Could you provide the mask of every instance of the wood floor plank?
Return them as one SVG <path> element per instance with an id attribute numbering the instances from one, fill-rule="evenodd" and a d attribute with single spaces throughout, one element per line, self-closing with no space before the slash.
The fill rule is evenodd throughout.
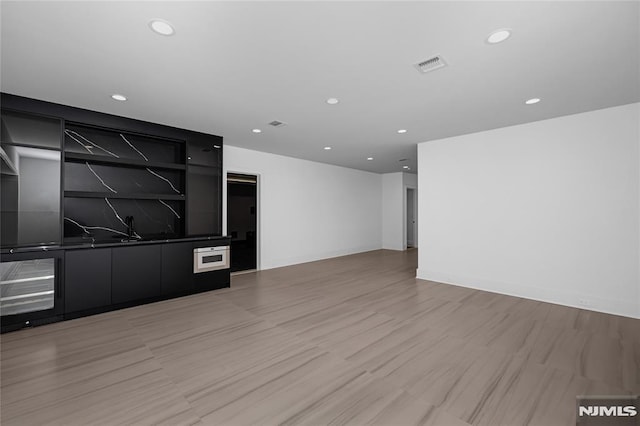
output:
<path id="1" fill-rule="evenodd" d="M 254 425 L 309 425 L 344 424 L 461 426 L 476 425 L 575 425 L 575 396 L 640 394 L 640 321 L 626 318 L 416 279 L 417 252 L 376 251 L 233 276 L 230 288 L 1 335 L 0 340 L 0 419 L 3 425 L 57 424 L 70 426 L 147 424 Z"/>
<path id="2" fill-rule="evenodd" d="M 83 422 L 95 424 L 117 424 L 123 421 L 156 423 L 197 424 L 200 420 L 183 396 L 177 390 L 153 355 L 124 318 L 110 315 L 96 317 L 86 322 L 79 320 L 48 326 L 49 333 L 42 333 L 40 329 L 30 338 L 21 339 L 2 346 L 2 424 L 76 424 L 80 418 Z"/>

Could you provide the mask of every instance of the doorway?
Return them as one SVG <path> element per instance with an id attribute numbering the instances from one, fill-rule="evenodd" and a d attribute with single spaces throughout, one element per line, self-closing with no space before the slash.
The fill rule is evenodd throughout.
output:
<path id="1" fill-rule="evenodd" d="M 231 259 L 230 268 L 231 272 L 248 271 L 257 269 L 257 176 L 253 175 L 233 173 L 227 173 L 227 225 L 228 233 L 231 237 Z"/>
<path id="2" fill-rule="evenodd" d="M 416 201 L 415 197 L 416 191 L 414 188 L 406 188 L 406 199 L 406 247 L 411 248 L 416 247 L 416 228 L 415 223 L 416 205 Z"/>

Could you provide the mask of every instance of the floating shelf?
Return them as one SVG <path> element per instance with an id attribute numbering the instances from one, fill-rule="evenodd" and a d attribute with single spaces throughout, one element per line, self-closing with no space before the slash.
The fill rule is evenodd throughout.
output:
<path id="1" fill-rule="evenodd" d="M 123 194 L 119 193 L 103 192 L 73 191 L 64 191 L 64 196 L 72 198 L 96 198 L 119 199 L 157 200 L 169 200 L 184 201 L 186 197 L 182 194 L 156 194 L 134 193 Z"/>
<path id="2" fill-rule="evenodd" d="M 175 170 L 186 170 L 186 166 L 183 164 L 167 163 L 149 162 L 137 160 L 111 157 L 71 152 L 64 152 L 65 161 L 78 162 L 88 162 L 94 164 L 99 164 L 121 166 L 140 168 L 166 169 Z"/>

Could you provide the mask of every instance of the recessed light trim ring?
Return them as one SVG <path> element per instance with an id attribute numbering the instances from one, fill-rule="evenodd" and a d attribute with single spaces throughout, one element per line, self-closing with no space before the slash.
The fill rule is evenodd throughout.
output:
<path id="1" fill-rule="evenodd" d="M 173 26 L 168 22 L 162 19 L 154 19 L 149 22 L 149 26 L 151 30 L 160 35 L 166 36 L 170 36 L 175 34 L 175 30 Z"/>
<path id="2" fill-rule="evenodd" d="M 502 28 L 492 32 L 488 35 L 486 39 L 486 43 L 491 44 L 497 44 L 503 42 L 508 39 L 511 35 L 512 30 L 509 28 Z"/>

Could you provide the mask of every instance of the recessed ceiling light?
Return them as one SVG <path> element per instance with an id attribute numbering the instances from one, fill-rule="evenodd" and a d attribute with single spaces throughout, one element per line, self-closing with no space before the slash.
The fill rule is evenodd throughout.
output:
<path id="1" fill-rule="evenodd" d="M 161 35 L 168 36 L 174 35 L 175 31 L 171 24 L 163 20 L 159 19 L 153 19 L 149 24 L 150 28 L 155 32 Z"/>
<path id="2" fill-rule="evenodd" d="M 339 100 L 336 98 L 330 98 L 326 100 L 327 103 L 331 105 L 334 105 L 339 103 Z"/>
<path id="3" fill-rule="evenodd" d="M 372 161 L 373 159 L 373 157 L 369 157 L 368 156 L 367 161 Z"/>
<path id="4" fill-rule="evenodd" d="M 220 149 L 220 147 L 221 146 L 217 145 L 212 146 L 216 149 Z"/>
<path id="5" fill-rule="evenodd" d="M 504 41 L 509 38 L 511 34 L 511 30 L 509 29 L 500 29 L 495 31 L 494 31 L 487 36 L 486 42 L 490 44 L 496 44 Z"/>
<path id="6" fill-rule="evenodd" d="M 402 134 L 407 133 L 407 130 L 405 129 L 401 129 L 397 131 L 397 133 Z"/>
<path id="7" fill-rule="evenodd" d="M 256 128 L 251 130 L 253 131 L 251 132 L 256 133 L 260 133 L 262 132 L 261 129 Z"/>
<path id="8" fill-rule="evenodd" d="M 542 99 L 536 98 L 532 98 L 525 101 L 525 104 L 530 105 L 538 103 Z"/>
<path id="9" fill-rule="evenodd" d="M 325 146 L 324 149 L 325 150 L 330 150 L 333 148 L 329 146 Z"/>
<path id="10" fill-rule="evenodd" d="M 409 166 L 405 165 L 404 167 L 403 165 L 403 169 L 409 169 Z"/>
<path id="11" fill-rule="evenodd" d="M 114 94 L 110 96 L 112 97 L 112 99 L 119 101 L 125 101 L 127 100 L 126 96 L 125 96 L 121 94 Z"/>

